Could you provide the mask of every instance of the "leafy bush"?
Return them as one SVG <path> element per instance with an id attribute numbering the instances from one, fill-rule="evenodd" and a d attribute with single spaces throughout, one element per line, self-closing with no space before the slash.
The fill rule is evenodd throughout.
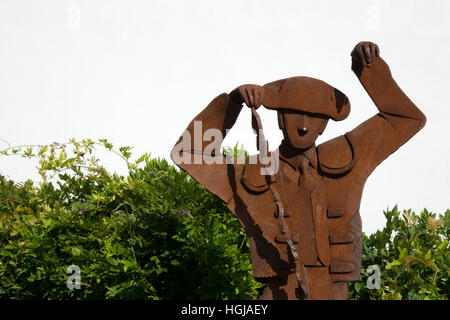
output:
<path id="1" fill-rule="evenodd" d="M 257 299 L 264 287 L 251 276 L 251 261 L 246 236 L 237 220 L 222 202 L 183 172 L 161 159 L 152 159 L 148 153 L 131 162 L 131 147 L 122 147 L 117 150 L 105 138 L 96 142 L 88 139 L 80 142 L 73 140 L 65 144 L 54 143 L 48 146 L 27 146 L 8 148 L 0 152 L 6 156 L 15 155 L 38 159 L 42 181 L 37 184 L 30 181 L 15 183 L 0 176 L 0 299 Z M 350 284 L 350 296 L 354 299 L 447 299 L 449 267 L 448 234 L 450 219 L 450 210 L 438 218 L 425 210 L 419 217 L 408 210 L 402 215 L 395 209 L 385 213 L 388 220 L 386 228 L 369 237 L 364 236 L 362 281 Z M 108 173 L 95 156 L 95 149 L 99 146 L 114 152 L 126 161 L 129 171 L 126 177 Z M 381 289 L 369 290 L 366 286 L 367 268 L 375 263 L 381 267 Z M 66 271 L 69 265 L 77 265 L 81 272 L 81 289 L 69 290 L 66 285 L 69 275 Z M 246 155 L 245 151 L 236 147 L 225 150 L 235 155 Z"/>
<path id="2" fill-rule="evenodd" d="M 381 283 L 379 289 L 369 289 L 364 281 L 350 284 L 351 298 L 356 299 L 373 299 L 394 300 L 406 299 L 410 300 L 425 299 L 448 299 L 449 292 L 450 262 L 449 242 L 450 220 L 450 210 L 446 211 L 444 215 L 437 215 L 424 210 L 419 215 L 407 209 L 401 214 L 396 206 L 392 211 L 384 212 L 387 222 L 385 228 L 369 236 L 363 235 L 363 267 L 361 272 L 363 281 L 373 275 L 373 272 L 367 272 L 368 266 L 377 265 L 381 270 Z"/>
<path id="3" fill-rule="evenodd" d="M 14 299 L 34 298 L 55 299 L 250 299 L 257 297 L 261 285 L 251 277 L 251 260 L 245 235 L 237 220 L 219 200 L 186 174 L 177 170 L 164 160 L 152 159 L 147 153 L 133 163 L 129 163 L 130 147 L 120 148 L 117 153 L 128 162 L 129 175 L 125 177 L 110 174 L 100 166 L 93 153 L 96 143 L 86 140 L 80 143 L 72 141 L 68 144 L 54 144 L 50 146 L 35 146 L 36 152 L 26 149 L 4 152 L 39 158 L 39 170 L 44 181 L 36 187 L 30 180 L 20 185 L 0 178 L 0 297 Z M 68 290 L 66 267 L 76 264 L 81 270 L 81 290 Z M 113 146 L 104 140 L 97 143 L 111 150 Z"/>

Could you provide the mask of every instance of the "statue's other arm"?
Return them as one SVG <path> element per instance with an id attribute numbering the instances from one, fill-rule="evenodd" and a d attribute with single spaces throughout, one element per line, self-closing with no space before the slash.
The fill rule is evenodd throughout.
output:
<path id="1" fill-rule="evenodd" d="M 379 50 L 376 44 L 368 42 L 360 42 L 352 52 L 352 69 L 379 110 L 378 114 L 363 123 L 350 132 L 353 142 L 359 153 L 359 158 L 355 169 L 366 178 L 376 166 L 405 143 L 421 129 L 426 124 L 426 117 L 403 92 L 392 77 L 389 67 L 379 55 Z"/>
<path id="2" fill-rule="evenodd" d="M 240 176 L 243 168 L 243 163 L 239 163 L 236 158 L 228 157 L 229 162 L 227 165 L 227 157 L 220 152 L 222 143 L 228 131 L 234 125 L 242 109 L 242 104 L 244 101 L 248 105 L 260 105 L 263 93 L 259 86 L 245 85 L 234 89 L 230 94 L 224 93 L 218 96 L 210 102 L 208 106 L 192 120 L 175 145 L 171 153 L 171 158 L 176 164 L 209 190 L 227 203 L 231 198 L 234 192 L 233 185 Z M 233 170 L 233 181 L 229 181 L 230 177 L 229 169 Z M 250 103 L 250 99 L 255 100 Z"/>

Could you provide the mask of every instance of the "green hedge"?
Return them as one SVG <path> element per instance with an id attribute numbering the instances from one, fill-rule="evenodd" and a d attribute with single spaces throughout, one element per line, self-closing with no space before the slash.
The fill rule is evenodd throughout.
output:
<path id="1" fill-rule="evenodd" d="M 38 171 L 44 179 L 37 184 L 30 181 L 15 183 L 0 176 L 0 299 L 256 299 L 264 288 L 251 276 L 251 262 L 247 240 L 239 223 L 222 202 L 183 172 L 161 159 L 152 159 L 147 153 L 131 163 L 130 147 L 115 148 L 105 139 L 96 142 L 89 140 L 44 146 L 30 146 L 6 149 L 0 152 L 6 156 L 15 154 L 39 160 Z M 350 284 L 350 298 L 358 299 L 448 299 L 449 256 L 448 237 L 450 222 L 450 210 L 438 217 L 424 210 L 419 216 L 407 210 L 402 214 L 395 208 L 385 213 L 388 221 L 384 229 L 368 237 L 364 236 L 362 281 Z M 129 173 L 125 177 L 108 173 L 95 157 L 95 148 L 99 145 L 118 154 L 128 163 Z M 81 273 L 81 289 L 68 290 L 67 285 L 67 267 L 71 265 L 79 266 Z M 367 288 L 368 266 L 377 264 L 381 270 L 381 288 L 371 290 Z"/>

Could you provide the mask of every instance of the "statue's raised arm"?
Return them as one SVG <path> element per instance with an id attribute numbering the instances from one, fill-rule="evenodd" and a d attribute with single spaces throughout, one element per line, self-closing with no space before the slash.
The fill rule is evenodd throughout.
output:
<path id="1" fill-rule="evenodd" d="M 426 117 L 405 94 L 396 83 L 386 62 L 381 58 L 378 46 L 370 42 L 359 42 L 351 53 L 352 61 L 352 69 L 380 112 L 350 132 L 359 153 L 359 161 L 355 169 L 359 170 L 367 177 L 375 167 L 418 132 L 426 124 Z"/>

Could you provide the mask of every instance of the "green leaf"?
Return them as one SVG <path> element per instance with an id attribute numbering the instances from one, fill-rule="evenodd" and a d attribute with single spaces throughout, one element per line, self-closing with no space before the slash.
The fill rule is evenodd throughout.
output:
<path id="1" fill-rule="evenodd" d="M 447 249 L 449 242 L 450 241 L 446 240 L 442 242 L 438 247 L 438 248 L 440 251 L 445 250 Z"/>
<path id="2" fill-rule="evenodd" d="M 389 270 L 396 266 L 398 266 L 402 265 L 402 262 L 398 261 L 399 260 L 395 260 L 391 262 L 390 262 L 386 265 L 385 269 Z"/>
<path id="3" fill-rule="evenodd" d="M 114 258 L 110 257 L 107 257 L 106 259 L 111 265 L 116 266 L 118 265 L 118 261 Z"/>

